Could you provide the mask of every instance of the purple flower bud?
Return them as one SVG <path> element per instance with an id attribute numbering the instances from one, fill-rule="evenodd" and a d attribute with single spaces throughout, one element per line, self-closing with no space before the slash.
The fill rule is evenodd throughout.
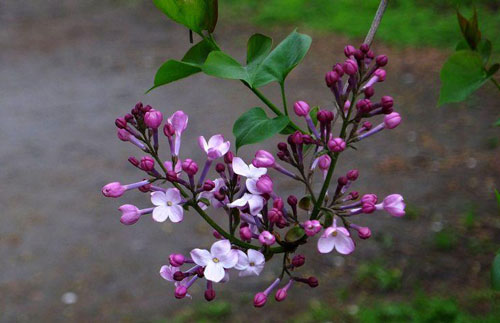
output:
<path id="1" fill-rule="evenodd" d="M 370 46 L 368 44 L 364 43 L 360 46 L 360 50 L 364 53 L 366 53 L 370 50 Z"/>
<path id="2" fill-rule="evenodd" d="M 217 239 L 223 239 L 223 237 L 218 231 L 214 230 L 213 232 L 213 236 Z"/>
<path id="3" fill-rule="evenodd" d="M 366 194 L 362 196 L 361 201 L 361 202 L 366 203 L 370 203 L 374 204 L 376 203 L 378 199 L 377 195 L 373 194 Z"/>
<path id="4" fill-rule="evenodd" d="M 384 117 L 384 122 L 385 126 L 387 129 L 391 129 L 395 128 L 400 124 L 401 120 L 400 114 L 396 112 L 392 112 Z"/>
<path id="5" fill-rule="evenodd" d="M 142 186 L 138 187 L 138 190 L 144 193 L 150 192 L 151 188 L 151 184 L 147 183 L 149 184 L 146 184 Z"/>
<path id="6" fill-rule="evenodd" d="M 356 50 L 356 48 L 355 47 L 351 45 L 348 45 L 344 47 L 344 52 L 345 56 L 349 58 L 350 56 L 354 55 L 354 54 Z"/>
<path id="7" fill-rule="evenodd" d="M 338 185 L 343 186 L 345 186 L 348 182 L 348 181 L 347 177 L 342 176 L 338 178 Z"/>
<path id="8" fill-rule="evenodd" d="M 291 206 L 296 206 L 298 202 L 297 197 L 293 195 L 290 195 L 287 199 L 288 204 Z"/>
<path id="9" fill-rule="evenodd" d="M 381 67 L 385 66 L 386 64 L 387 66 L 388 61 L 388 57 L 385 55 L 378 55 L 376 58 L 376 64 Z"/>
<path id="10" fill-rule="evenodd" d="M 284 153 L 286 152 L 280 151 L 277 153 L 277 157 L 281 160 L 285 161 L 287 156 L 288 155 Z"/>
<path id="11" fill-rule="evenodd" d="M 221 163 L 217 163 L 215 168 L 216 172 L 221 173 L 225 172 L 225 165 Z"/>
<path id="12" fill-rule="evenodd" d="M 149 172 L 153 170 L 154 168 L 155 162 L 153 158 L 149 156 L 145 156 L 141 158 L 140 164 L 140 168 L 144 171 Z"/>
<path id="13" fill-rule="evenodd" d="M 233 160 L 234 154 L 230 151 L 228 151 L 224 156 L 224 162 L 227 164 L 231 164 Z"/>
<path id="14" fill-rule="evenodd" d="M 131 122 L 134 118 L 132 114 L 128 113 L 124 116 L 124 118 L 127 122 Z"/>
<path id="15" fill-rule="evenodd" d="M 335 71 L 330 71 L 326 73 L 325 78 L 326 85 L 329 87 L 331 87 L 340 79 L 339 74 Z"/>
<path id="16" fill-rule="evenodd" d="M 215 299 L 216 294 L 214 289 L 207 289 L 204 294 L 205 299 L 210 302 L 211 301 L 214 299 Z"/>
<path id="17" fill-rule="evenodd" d="M 303 138 L 301 132 L 297 131 L 295 133 L 291 135 L 291 142 L 296 145 L 304 144 L 303 143 Z"/>
<path id="18" fill-rule="evenodd" d="M 172 170 L 171 171 L 167 171 L 166 177 L 168 181 L 172 182 L 176 182 L 178 181 L 178 177 L 176 172 Z"/>
<path id="19" fill-rule="evenodd" d="M 145 113 L 144 120 L 144 124 L 145 122 L 146 126 L 152 129 L 157 129 L 161 124 L 163 120 L 163 116 L 161 112 L 157 110 L 151 109 L 149 111 Z"/>
<path id="20" fill-rule="evenodd" d="M 303 134 L 302 136 L 304 144 L 312 144 L 316 141 L 312 138 L 312 136 L 307 134 Z"/>
<path id="21" fill-rule="evenodd" d="M 319 110 L 317 114 L 317 118 L 320 123 L 327 123 L 328 121 L 328 114 L 326 110 Z"/>
<path id="22" fill-rule="evenodd" d="M 287 151 L 288 149 L 288 147 L 286 143 L 283 142 L 279 142 L 277 146 L 280 151 Z"/>
<path id="23" fill-rule="evenodd" d="M 392 108 L 394 104 L 394 101 L 392 97 L 390 96 L 383 96 L 381 99 L 381 104 L 383 108 Z"/>
<path id="24" fill-rule="evenodd" d="M 276 208 L 272 208 L 268 213 L 268 218 L 271 223 L 275 223 L 279 222 L 282 216 L 283 216 L 281 211 L 280 210 Z"/>
<path id="25" fill-rule="evenodd" d="M 359 61 L 361 61 L 364 57 L 364 53 L 360 50 L 356 50 L 354 54 L 354 57 Z"/>
<path id="26" fill-rule="evenodd" d="M 180 285 L 175 288 L 175 298 L 180 299 L 184 298 L 186 296 L 187 292 L 187 288 L 185 286 L 181 285 Z"/>
<path id="27" fill-rule="evenodd" d="M 359 171 L 355 169 L 348 171 L 346 176 L 350 181 L 354 181 L 358 178 L 359 174 Z"/>
<path id="28" fill-rule="evenodd" d="M 372 106 L 371 101 L 368 99 L 362 99 L 357 102 L 356 105 L 357 110 L 361 113 L 366 113 L 370 111 Z"/>
<path id="29" fill-rule="evenodd" d="M 283 201 L 281 197 L 277 197 L 273 202 L 273 207 L 279 210 L 282 210 L 284 206 L 284 205 Z"/>
<path id="30" fill-rule="evenodd" d="M 343 69 L 342 64 L 338 63 L 334 65 L 333 70 L 334 71 L 337 73 L 339 78 L 341 78 L 344 74 L 344 73 Z"/>
<path id="31" fill-rule="evenodd" d="M 141 111 L 145 113 L 149 112 L 150 111 L 154 109 L 149 105 L 145 105 L 147 106 L 142 106 Z"/>
<path id="32" fill-rule="evenodd" d="M 120 117 L 115 120 L 115 124 L 119 129 L 123 129 L 127 127 L 127 122 L 124 117 Z"/>
<path id="33" fill-rule="evenodd" d="M 367 214 L 372 213 L 376 210 L 376 208 L 374 204 L 370 202 L 366 202 L 362 204 L 362 212 Z"/>
<path id="34" fill-rule="evenodd" d="M 292 260 L 292 265 L 295 267 L 301 267 L 305 262 L 305 257 L 303 255 L 297 254 L 299 255 L 294 256 Z"/>
<path id="35" fill-rule="evenodd" d="M 304 116 L 308 115 L 308 114 L 310 110 L 310 106 L 304 101 L 296 101 L 294 105 L 294 110 L 297 116 L 303 117 Z"/>
<path id="36" fill-rule="evenodd" d="M 140 110 L 141 112 L 143 108 L 143 104 L 142 102 L 138 102 L 138 104 L 137 102 L 133 109 L 134 111 L 134 109 L 139 112 Z"/>
<path id="37" fill-rule="evenodd" d="M 182 167 L 183 171 L 192 176 L 196 174 L 198 170 L 198 166 L 195 161 L 194 161 L 190 159 L 185 159 L 182 163 Z"/>
<path id="38" fill-rule="evenodd" d="M 241 239 L 245 241 L 250 241 L 252 237 L 252 233 L 251 229 L 247 226 L 243 227 L 240 227 L 239 232 Z"/>
<path id="39" fill-rule="evenodd" d="M 133 166 L 138 167 L 140 163 L 134 156 L 130 156 L 128 159 L 128 160 Z"/>
<path id="40" fill-rule="evenodd" d="M 205 268 L 203 267 L 198 267 L 196 270 L 196 274 L 197 274 L 199 278 L 203 278 L 204 276 L 204 272 Z"/>
<path id="41" fill-rule="evenodd" d="M 130 135 L 130 134 L 127 130 L 123 129 L 118 129 L 117 134 L 118 138 L 122 141 L 129 141 Z"/>
<path id="42" fill-rule="evenodd" d="M 364 91 L 365 98 L 368 99 L 373 96 L 375 92 L 373 87 L 371 86 L 369 86 L 365 88 Z"/>
<path id="43" fill-rule="evenodd" d="M 373 59 L 375 56 L 374 52 L 371 50 L 370 50 L 366 52 L 366 58 Z"/>
<path id="44" fill-rule="evenodd" d="M 180 267 L 184 264 L 185 260 L 185 257 L 181 254 L 171 254 L 169 257 L 169 261 L 172 266 L 176 267 Z"/>
<path id="45" fill-rule="evenodd" d="M 267 300 L 267 296 L 265 293 L 261 292 L 260 292 L 256 294 L 254 298 L 254 306 L 257 307 L 261 307 L 265 305 Z"/>
<path id="46" fill-rule="evenodd" d="M 122 196 L 125 191 L 126 191 L 126 187 L 120 184 L 122 183 L 118 182 L 113 182 L 106 185 L 102 188 L 102 193 L 105 197 L 109 197 L 116 198 Z"/>
<path id="47" fill-rule="evenodd" d="M 259 240 L 263 245 L 267 245 L 269 246 L 274 244 L 276 240 L 275 236 L 273 234 L 268 231 L 262 231 L 259 236 Z"/>
<path id="48" fill-rule="evenodd" d="M 355 191 L 353 191 L 348 195 L 350 195 L 352 200 L 356 200 L 359 196 L 359 192 Z"/>
<path id="49" fill-rule="evenodd" d="M 136 206 L 130 204 L 126 204 L 121 206 L 120 206 L 118 210 L 123 213 L 120 219 L 120 223 L 127 225 L 131 225 L 135 224 L 139 220 L 141 216 L 141 212 L 140 211 Z"/>
<path id="50" fill-rule="evenodd" d="M 359 227 L 357 231 L 358 231 L 358 237 L 362 239 L 367 239 L 371 237 L 371 230 L 367 227 Z"/>
<path id="51" fill-rule="evenodd" d="M 218 192 L 214 192 L 213 197 L 214 195 L 214 198 L 221 202 L 225 200 L 226 196 L 223 192 L 219 191 Z"/>
<path id="52" fill-rule="evenodd" d="M 186 274 L 182 273 L 184 272 L 178 271 L 174 273 L 173 277 L 175 281 L 181 281 L 186 278 Z"/>
<path id="53" fill-rule="evenodd" d="M 326 171 L 329 169 L 331 162 L 331 157 L 326 154 L 321 156 L 320 156 L 318 160 L 318 166 L 321 170 Z"/>
<path id="54" fill-rule="evenodd" d="M 166 137 L 170 138 L 175 134 L 175 130 L 172 124 L 168 123 L 166 123 L 163 128 L 163 131 Z"/>
<path id="55" fill-rule="evenodd" d="M 347 59 L 349 60 L 346 60 L 343 66 L 343 68 L 344 72 L 348 75 L 354 75 L 356 74 L 358 70 L 358 66 L 355 60 L 351 59 Z"/>
<path id="56" fill-rule="evenodd" d="M 275 160 L 272 154 L 265 150 L 258 150 L 255 155 L 255 157 L 252 162 L 252 164 L 256 167 L 260 168 L 261 167 L 271 167 L 275 164 Z"/>
<path id="57" fill-rule="evenodd" d="M 336 152 L 341 152 L 346 149 L 346 144 L 344 140 L 341 138 L 334 138 L 329 141 L 328 142 L 328 147 L 331 151 Z"/>
<path id="58" fill-rule="evenodd" d="M 216 185 L 215 186 L 215 182 L 212 182 L 214 181 L 208 179 L 208 180 L 205 181 L 203 185 L 203 190 L 206 191 L 210 191 L 214 189 Z"/>
<path id="59" fill-rule="evenodd" d="M 319 284 L 319 282 L 317 278 L 312 276 L 308 278 L 308 283 L 311 288 L 314 288 L 318 286 Z"/>
<path id="60" fill-rule="evenodd" d="M 280 302 L 286 299 L 287 295 L 287 291 L 286 288 L 280 288 L 282 289 L 278 289 L 275 295 L 275 297 L 276 301 Z"/>
<path id="61" fill-rule="evenodd" d="M 379 69 L 381 68 L 377 69 L 374 73 L 374 75 L 379 79 L 376 81 L 381 82 L 385 81 L 386 75 L 386 71 L 383 69 Z"/>
<path id="62" fill-rule="evenodd" d="M 363 123 L 362 126 L 364 129 L 369 130 L 372 128 L 372 123 L 368 121 L 367 121 Z"/>

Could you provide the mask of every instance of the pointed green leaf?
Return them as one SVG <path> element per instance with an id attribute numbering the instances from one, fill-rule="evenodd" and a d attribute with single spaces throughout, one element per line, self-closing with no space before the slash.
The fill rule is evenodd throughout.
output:
<path id="1" fill-rule="evenodd" d="M 199 34 L 204 30 L 207 30 L 212 33 L 217 22 L 218 14 L 218 0 L 154 0 L 155 5 L 170 18 L 178 23 L 179 23 Z"/>
<path id="2" fill-rule="evenodd" d="M 203 71 L 205 74 L 225 79 L 230 79 L 243 80 L 248 81 L 248 75 L 246 69 L 238 62 L 230 56 L 220 51 L 214 51 L 208 55 L 208 57 L 203 66 Z"/>
<path id="3" fill-rule="evenodd" d="M 250 76 L 254 71 L 267 56 L 271 50 L 272 46 L 272 39 L 264 35 L 260 34 L 254 34 L 249 38 L 247 46 L 247 70 Z"/>
<path id="4" fill-rule="evenodd" d="M 182 59 L 182 61 L 196 65 L 200 67 L 204 64 L 209 54 L 216 49 L 210 42 L 203 39 L 203 40 L 191 47 Z"/>
<path id="5" fill-rule="evenodd" d="M 287 231 L 287 232 L 285 235 L 285 241 L 289 243 L 294 243 L 298 241 L 304 237 L 305 233 L 305 232 L 300 226 L 296 226 Z"/>
<path id="6" fill-rule="evenodd" d="M 500 68 L 500 63 L 497 63 L 493 65 L 488 69 L 487 74 L 488 77 L 492 77 Z"/>
<path id="7" fill-rule="evenodd" d="M 311 196 L 307 195 L 300 199 L 300 200 L 298 204 L 299 208 L 303 209 L 301 210 L 309 211 L 312 209 L 313 205 Z"/>
<path id="8" fill-rule="evenodd" d="M 456 52 L 450 56 L 443 66 L 440 73 L 441 83 L 440 95 L 438 105 L 442 105 L 446 103 L 463 101 L 472 93 L 481 87 L 489 78 L 489 77 L 484 69 L 481 56 L 477 53 L 469 50 L 462 50 Z"/>
<path id="9" fill-rule="evenodd" d="M 257 70 L 252 74 L 252 86 L 256 88 L 263 86 L 274 81 L 281 83 L 283 83 L 290 71 L 297 66 L 307 53 L 310 47 L 312 40 L 309 36 L 294 31 L 279 44 L 272 51 L 262 62 Z"/>
<path id="10" fill-rule="evenodd" d="M 499 291 L 500 289 L 500 253 L 498 253 L 494 258 L 491 270 L 491 285 L 493 289 Z"/>
<path id="11" fill-rule="evenodd" d="M 148 92 L 158 87 L 181 79 L 197 73 L 201 71 L 201 68 L 192 65 L 184 62 L 171 59 L 164 63 L 158 70 L 155 76 L 154 81 L 154 86 L 148 90 Z"/>
<path id="12" fill-rule="evenodd" d="M 464 50 L 469 50 L 471 49 L 468 44 L 466 40 L 462 39 L 457 44 L 455 48 L 455 51 Z"/>
<path id="13" fill-rule="evenodd" d="M 236 121 L 233 127 L 233 133 L 236 139 L 236 150 L 245 145 L 257 143 L 269 138 L 278 133 L 284 128 L 285 128 L 290 121 L 288 117 L 284 116 L 279 116 L 273 119 L 269 119 L 263 109 L 258 107 L 255 107 L 241 115 Z"/>
<path id="14" fill-rule="evenodd" d="M 485 40 L 481 40 L 478 45 L 477 49 L 480 54 L 481 55 L 483 60 L 483 64 L 487 64 L 490 58 L 492 50 L 492 46 L 491 41 L 490 41 L 486 39 Z"/>

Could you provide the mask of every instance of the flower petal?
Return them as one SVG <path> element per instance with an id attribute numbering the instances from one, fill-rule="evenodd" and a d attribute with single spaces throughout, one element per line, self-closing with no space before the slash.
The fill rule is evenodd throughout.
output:
<path id="1" fill-rule="evenodd" d="M 197 265 L 201 266 L 205 266 L 209 263 L 213 263 L 212 258 L 212 257 L 209 251 L 204 249 L 200 249 L 196 248 L 197 249 L 193 249 L 190 253 L 190 255 L 192 259 Z"/>
<path id="2" fill-rule="evenodd" d="M 258 195 L 251 195 L 251 197 L 248 201 L 248 203 L 250 211 L 251 214 L 254 215 L 258 214 L 262 209 L 264 205 L 264 199 L 262 196 Z"/>
<path id="3" fill-rule="evenodd" d="M 204 275 L 206 279 L 217 283 L 221 281 L 224 277 L 225 276 L 225 272 L 224 268 L 221 263 L 214 263 L 212 260 L 211 262 L 207 264 L 204 271 Z"/>
<path id="4" fill-rule="evenodd" d="M 208 145 L 204 137 L 203 136 L 199 136 L 198 141 L 198 143 L 201 149 L 205 151 L 207 154 L 208 152 Z"/>
<path id="5" fill-rule="evenodd" d="M 230 252 L 219 258 L 219 263 L 221 263 L 223 267 L 227 269 L 232 268 L 238 263 L 239 257 L 238 259 L 238 254 L 231 251 Z"/>
<path id="6" fill-rule="evenodd" d="M 218 146 L 218 149 L 221 155 L 224 155 L 229 151 L 230 147 L 230 143 L 231 142 L 227 141 Z"/>
<path id="7" fill-rule="evenodd" d="M 179 268 L 178 267 L 174 267 L 170 265 L 165 265 L 161 267 L 160 272 L 161 277 L 166 280 L 171 282 L 175 280 L 174 279 L 173 276 L 175 272 L 179 270 Z"/>
<path id="8" fill-rule="evenodd" d="M 325 237 L 323 236 L 318 239 L 317 248 L 320 253 L 328 253 L 332 251 L 334 247 L 335 243 L 333 237 L 331 236 L 327 236 Z"/>
<path id="9" fill-rule="evenodd" d="M 261 193 L 257 187 L 257 179 L 247 179 L 246 182 L 246 186 L 249 192 L 253 194 L 261 194 Z"/>
<path id="10" fill-rule="evenodd" d="M 243 251 L 239 250 L 234 250 L 234 252 L 236 252 L 238 256 L 238 261 L 236 265 L 233 267 L 237 270 L 243 270 L 247 268 L 249 263 L 249 261 L 248 257 Z"/>
<path id="11" fill-rule="evenodd" d="M 169 216 L 169 212 L 168 207 L 164 205 L 160 205 L 153 209 L 152 216 L 153 220 L 154 220 L 157 222 L 163 222 L 167 220 Z"/>
<path id="12" fill-rule="evenodd" d="M 169 201 L 173 203 L 174 204 L 179 204 L 182 200 L 181 195 L 178 189 L 176 188 L 169 188 L 165 193 L 165 198 L 167 202 Z"/>
<path id="13" fill-rule="evenodd" d="M 219 134 L 218 134 L 211 137 L 208 142 L 208 147 L 211 148 L 215 148 L 222 144 L 224 142 L 224 138 L 223 135 Z"/>
<path id="14" fill-rule="evenodd" d="M 337 236 L 333 238 L 334 240 L 334 245 L 336 250 L 341 254 L 345 255 L 349 254 L 353 252 L 355 248 L 354 242 L 349 236 L 342 234 L 338 234 Z"/>
<path id="15" fill-rule="evenodd" d="M 153 205 L 158 206 L 165 205 L 167 201 L 166 198 L 165 193 L 161 191 L 156 191 L 151 193 L 151 201 Z"/>
<path id="16" fill-rule="evenodd" d="M 251 197 L 253 196 L 250 194 L 245 193 L 240 199 L 236 200 L 231 203 L 227 204 L 227 206 L 231 208 L 238 207 L 242 207 L 246 205 Z"/>
<path id="17" fill-rule="evenodd" d="M 210 251 L 212 257 L 220 258 L 224 256 L 229 253 L 230 253 L 231 249 L 231 245 L 230 241 L 226 239 L 227 240 L 220 240 L 212 244 Z"/>
<path id="18" fill-rule="evenodd" d="M 267 168 L 262 167 L 260 168 L 255 167 L 253 164 L 250 164 L 249 167 L 249 174 L 251 178 L 257 179 L 263 175 L 265 175 L 267 172 Z"/>
<path id="19" fill-rule="evenodd" d="M 177 223 L 182 221 L 183 219 L 183 210 L 182 206 L 178 205 L 173 205 L 169 207 L 166 208 L 169 208 L 169 218 L 173 223 Z"/>
<path id="20" fill-rule="evenodd" d="M 250 170 L 248 165 L 239 157 L 233 157 L 232 166 L 234 173 L 235 173 L 242 176 L 248 177 L 250 174 Z"/>
<path id="21" fill-rule="evenodd" d="M 256 250 L 252 249 L 250 249 L 247 251 L 249 263 L 250 262 L 252 262 L 256 265 L 260 265 L 265 263 L 265 259 L 264 255 L 260 252 Z"/>

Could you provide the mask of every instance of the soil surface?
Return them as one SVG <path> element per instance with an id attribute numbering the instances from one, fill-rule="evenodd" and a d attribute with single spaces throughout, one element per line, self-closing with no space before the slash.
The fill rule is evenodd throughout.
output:
<path id="1" fill-rule="evenodd" d="M 137 5 L 90 1 L 43 1 L 23 2 L 8 0 L 0 4 L 0 106 L 2 113 L 0 120 L 0 203 L 2 210 L 0 230 L 0 322 L 84 322 L 149 321 L 173 316 L 203 300 L 203 285 L 193 288 L 193 300 L 174 300 L 172 286 L 160 278 L 158 271 L 172 252 L 187 252 L 195 247 L 207 248 L 213 241 L 208 226 L 193 213 L 188 213 L 181 225 L 155 223 L 148 218 L 131 227 L 119 224 L 118 205 L 130 203 L 143 207 L 150 205 L 147 196 L 131 191 L 118 201 L 101 196 L 100 188 L 109 181 L 133 182 L 143 177 L 127 161 L 128 155 L 140 156 L 134 148 L 117 140 L 114 118 L 125 113 L 140 100 L 168 114 L 180 108 L 190 115 L 188 131 L 183 136 L 182 154 L 203 162 L 196 140 L 199 135 L 227 134 L 230 139 L 233 121 L 246 109 L 263 104 L 238 82 L 221 80 L 201 75 L 143 94 L 151 86 L 155 70 L 168 58 L 180 58 L 189 47 L 187 31 L 167 20 L 149 3 Z M 264 311 L 255 311 L 250 301 L 254 292 L 264 289 L 277 273 L 278 258 L 259 278 L 239 279 L 233 276 L 229 283 L 217 288 L 218 298 L 234 303 L 230 321 L 282 321 L 284 316 L 302 312 L 304 299 L 320 299 L 334 302 L 339 289 L 351 290 L 350 302 L 355 305 L 361 295 L 398 299 L 413 294 L 416 286 L 426 291 L 458 296 L 471 288 L 484 288 L 488 283 L 489 262 L 499 243 L 498 214 L 493 196 L 493 187 L 500 187 L 500 150 L 495 140 L 500 132 L 491 125 L 498 117 L 499 95 L 488 85 L 465 104 L 437 108 L 439 70 L 447 54 L 433 49 L 403 50 L 388 48 L 376 43 L 373 49 L 390 57 L 387 81 L 377 86 L 377 95 L 392 95 L 405 121 L 396 130 L 384 132 L 359 145 L 359 151 L 343 153 L 337 175 L 358 167 L 361 175 L 354 188 L 363 193 L 373 192 L 381 196 L 400 191 L 414 212 L 406 219 L 397 219 L 381 214 L 359 217 L 357 223 L 371 227 L 374 236 L 369 241 L 357 241 L 357 251 L 347 258 L 336 255 L 319 256 L 312 245 L 303 250 L 308 259 L 302 274 L 318 275 L 320 286 L 313 290 L 300 286 L 293 287 L 285 304 L 268 304 Z M 343 60 L 342 49 L 347 41 L 343 36 L 302 31 L 313 35 L 313 45 L 304 62 L 291 73 L 287 85 L 289 102 L 301 99 L 326 108 L 332 105 L 331 93 L 324 86 L 323 76 L 333 63 Z M 378 261 L 402 271 L 402 286 L 396 291 L 388 294 L 360 284 L 353 279 L 359 264 Z M 254 32 L 270 33 L 277 41 L 285 36 L 289 28 L 268 30 L 253 26 L 235 25 L 222 21 L 216 32 L 217 40 L 227 51 L 240 59 L 244 57 L 246 39 Z M 451 229 L 458 240 L 451 250 L 442 251 L 435 246 L 435 234 Z M 462 225 L 463 215 L 470 204 L 475 207 L 476 221 L 467 232 Z M 284 180 L 276 185 L 282 194 L 302 193 L 293 183 Z M 277 87 L 269 86 L 264 90 L 276 102 L 280 102 Z M 256 146 L 242 148 L 242 156 L 251 156 Z M 263 146 L 274 151 L 275 141 L 267 141 Z"/>

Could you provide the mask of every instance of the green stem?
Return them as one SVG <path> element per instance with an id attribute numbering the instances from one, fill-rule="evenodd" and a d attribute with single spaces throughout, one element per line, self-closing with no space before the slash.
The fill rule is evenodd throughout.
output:
<path id="1" fill-rule="evenodd" d="M 281 82 L 280 84 L 282 100 L 283 100 L 283 109 L 286 116 L 288 116 L 287 102 L 286 99 L 285 90 L 285 86 L 284 82 Z"/>

